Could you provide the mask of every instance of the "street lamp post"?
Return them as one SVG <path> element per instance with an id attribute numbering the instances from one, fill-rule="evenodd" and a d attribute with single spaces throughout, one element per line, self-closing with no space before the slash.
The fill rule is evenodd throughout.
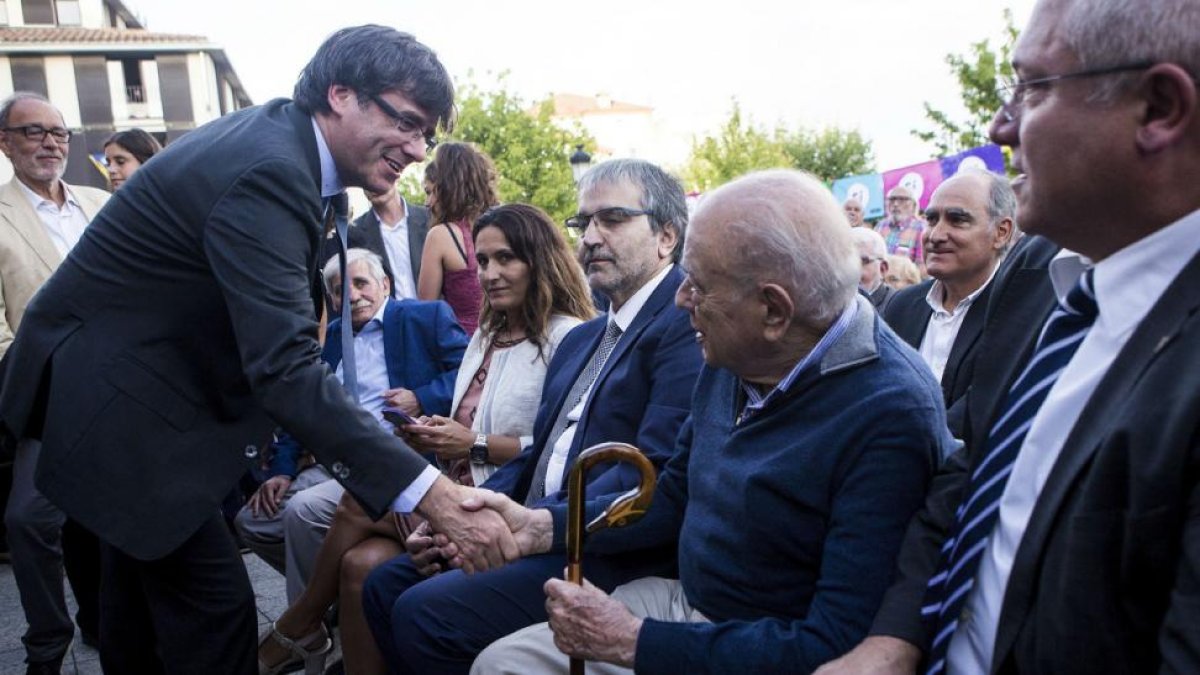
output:
<path id="1" fill-rule="evenodd" d="M 591 166 L 592 158 L 590 154 L 585 151 L 583 144 L 577 144 L 574 151 L 569 158 L 574 181 L 577 185 L 584 174 L 588 171 Z"/>

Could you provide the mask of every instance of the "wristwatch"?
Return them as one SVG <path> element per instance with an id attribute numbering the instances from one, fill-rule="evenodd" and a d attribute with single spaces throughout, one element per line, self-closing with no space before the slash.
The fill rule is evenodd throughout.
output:
<path id="1" fill-rule="evenodd" d="M 479 433 L 476 437 L 475 441 L 470 450 L 470 463 L 477 465 L 483 465 L 487 463 L 488 459 L 488 454 L 487 435 L 483 433 Z"/>

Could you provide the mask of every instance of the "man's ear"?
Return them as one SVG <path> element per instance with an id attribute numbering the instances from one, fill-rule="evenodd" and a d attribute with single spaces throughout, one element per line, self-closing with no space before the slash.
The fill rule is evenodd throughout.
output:
<path id="1" fill-rule="evenodd" d="M 673 257 L 678 239 L 678 229 L 671 223 L 663 223 L 657 235 L 658 239 L 658 251 L 660 259 Z"/>
<path id="2" fill-rule="evenodd" d="M 357 105 L 358 101 L 356 92 L 351 88 L 346 85 L 336 84 L 331 84 L 327 92 L 327 100 L 331 109 L 335 115 L 340 115 L 344 113 L 350 105 Z"/>
<path id="3" fill-rule="evenodd" d="M 1163 151 L 1180 142 L 1200 124 L 1196 85 L 1190 74 L 1175 64 L 1161 63 L 1148 69 L 1139 82 L 1139 92 L 1143 99 L 1144 109 L 1136 137 L 1137 146 L 1145 154 Z"/>
<path id="4" fill-rule="evenodd" d="M 769 341 L 779 341 L 787 334 L 793 320 L 795 307 L 794 303 L 785 289 L 777 284 L 768 283 L 760 287 L 759 294 L 764 307 L 763 324 L 764 337 Z"/>
<path id="5" fill-rule="evenodd" d="M 998 250 L 1002 250 L 1011 240 L 1013 233 L 1013 222 L 1011 218 L 1004 217 L 998 221 L 995 228 L 995 234 L 993 242 L 993 247 Z"/>
<path id="6" fill-rule="evenodd" d="M 886 275 L 889 269 L 889 264 L 885 256 L 879 260 L 881 281 L 883 280 L 882 277 Z"/>

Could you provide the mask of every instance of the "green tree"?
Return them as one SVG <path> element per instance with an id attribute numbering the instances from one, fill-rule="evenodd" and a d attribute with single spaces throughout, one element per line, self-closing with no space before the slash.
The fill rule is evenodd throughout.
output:
<path id="1" fill-rule="evenodd" d="M 856 131 L 847 132 L 832 127 L 817 131 L 804 129 L 790 130 L 781 126 L 771 131 L 757 127 L 743 116 L 738 103 L 734 101 L 729 117 L 716 135 L 693 141 L 692 153 L 682 172 L 689 189 L 708 191 L 750 171 L 773 168 L 796 168 L 808 171 L 828 182 L 842 176 L 873 171 L 873 155 L 869 142 Z"/>
<path id="2" fill-rule="evenodd" d="M 552 104 L 547 100 L 538 105 L 535 113 L 531 114 L 527 105 L 517 96 L 507 90 L 502 75 L 499 87 L 492 91 L 483 91 L 473 83 L 460 86 L 457 101 L 459 115 L 454 131 L 444 139 L 474 143 L 491 157 L 499 175 L 498 192 L 503 203 L 524 202 L 540 206 L 559 222 L 574 213 L 576 208 L 575 186 L 568 158 L 576 144 L 583 144 L 585 149 L 594 150 L 595 142 L 578 124 L 571 130 L 563 130 L 551 120 Z M 424 203 L 423 165 L 402 177 L 400 188 L 406 199 L 418 203 Z"/>
<path id="3" fill-rule="evenodd" d="M 790 166 L 789 158 L 774 135 L 755 127 L 749 120 L 743 121 L 740 105 L 734 100 L 729 118 L 716 135 L 693 141 L 692 152 L 683 172 L 683 178 L 690 190 L 705 191 L 715 188 L 749 171 Z"/>
<path id="4" fill-rule="evenodd" d="M 936 147 L 936 156 L 945 156 L 988 143 L 987 128 L 1002 102 L 999 86 L 1002 81 L 1012 77 L 1011 54 L 1018 32 L 1014 25 L 1011 10 L 1005 9 L 1003 15 L 1005 23 L 1004 36 L 997 52 L 992 49 L 990 41 L 986 39 L 972 44 L 966 54 L 948 54 L 945 59 L 961 88 L 961 100 L 966 113 L 966 119 L 956 120 L 948 113 L 927 102 L 923 104 L 925 115 L 931 125 L 931 129 L 911 131 L 916 137 Z"/>
<path id="5" fill-rule="evenodd" d="M 782 135 L 782 149 L 789 159 L 791 166 L 810 172 L 827 183 L 844 176 L 874 172 L 874 160 L 871 145 L 857 130 L 845 131 L 834 128 L 826 128 L 819 131 L 806 130 L 802 129 Z"/>

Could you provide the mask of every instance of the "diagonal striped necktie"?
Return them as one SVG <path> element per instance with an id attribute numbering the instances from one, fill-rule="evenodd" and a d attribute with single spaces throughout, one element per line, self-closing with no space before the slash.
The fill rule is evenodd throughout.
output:
<path id="1" fill-rule="evenodd" d="M 339 258 L 340 278 L 342 282 L 340 324 L 343 373 L 343 386 L 355 401 L 359 401 L 356 364 L 354 349 L 352 323 L 352 309 L 350 299 L 350 283 L 347 276 L 348 224 L 348 198 L 345 191 L 327 198 L 325 206 L 325 223 L 332 217 L 339 243 L 338 254 Z"/>
<path id="2" fill-rule="evenodd" d="M 945 672 L 947 652 L 999 514 L 1000 501 L 1016 458 L 1039 408 L 1095 321 L 1098 311 L 1093 285 L 1093 271 L 1089 269 L 1050 316 L 1029 362 L 1008 392 L 1001 414 L 990 430 L 985 457 L 973 470 L 965 500 L 959 506 L 951 536 L 943 543 L 938 571 L 929 579 L 921 616 L 936 625 L 932 647 L 929 654 L 927 675 Z"/>

